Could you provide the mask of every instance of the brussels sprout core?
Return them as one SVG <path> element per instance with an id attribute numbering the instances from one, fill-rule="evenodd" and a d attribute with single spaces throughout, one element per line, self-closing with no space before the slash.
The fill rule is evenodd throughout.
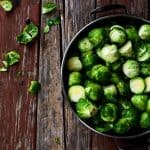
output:
<path id="1" fill-rule="evenodd" d="M 125 75 L 129 78 L 133 78 L 139 75 L 140 71 L 139 65 L 137 61 L 133 60 L 127 60 L 123 65 L 123 71 Z"/>

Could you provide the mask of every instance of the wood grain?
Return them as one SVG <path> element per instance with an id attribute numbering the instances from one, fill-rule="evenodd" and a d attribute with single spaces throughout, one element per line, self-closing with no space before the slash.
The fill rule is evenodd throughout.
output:
<path id="1" fill-rule="evenodd" d="M 64 3 L 64 9 L 62 25 L 62 43 L 63 51 L 64 53 L 65 49 L 72 38 L 81 28 L 89 22 L 89 14 L 90 10 L 94 8 L 95 4 L 94 0 L 69 0 L 65 0 Z M 77 120 L 76 116 L 73 113 L 65 99 L 64 112 L 65 110 L 65 134 L 66 150 L 89 150 L 90 148 L 90 136 L 91 132 Z"/>
<path id="2" fill-rule="evenodd" d="M 27 46 L 19 45 L 16 41 L 16 35 L 22 31 L 24 25 L 27 18 L 31 18 L 34 23 L 38 25 L 39 21 L 39 17 L 37 17 L 39 14 L 39 0 L 35 2 L 32 0 L 27 0 L 25 1 L 21 1 L 19 5 L 10 13 L 6 13 L 2 10 L 0 10 L 0 61 L 2 61 L 4 53 L 14 49 L 18 50 L 22 58 L 20 63 L 12 67 L 8 72 L 4 73 L 0 73 L 0 132 L 0 150 L 11 150 L 15 149 L 16 150 L 20 149 L 24 150 L 35 149 L 36 124 L 36 97 L 31 96 L 27 91 L 27 87 L 31 79 L 36 79 L 37 75 L 37 66 L 38 44 L 37 40 L 33 42 L 32 46 Z M 22 74 L 17 77 L 18 70 Z"/>
<path id="3" fill-rule="evenodd" d="M 64 149 L 64 132 L 63 123 L 64 125 L 63 118 L 63 101 L 61 93 L 60 72 L 60 35 L 60 27 L 58 26 L 53 26 L 48 34 L 44 34 L 43 31 L 47 19 L 54 16 L 59 15 L 59 11 L 57 11 L 49 15 L 41 15 L 41 28 L 40 49 L 39 70 L 39 81 L 40 79 L 42 89 L 41 90 L 38 97 L 37 126 L 37 150 L 60 150 Z M 57 10 L 59 10 L 59 6 L 57 1 L 52 1 L 55 2 L 58 6 Z M 42 4 L 46 2 L 47 1 L 43 0 Z"/>
<path id="4" fill-rule="evenodd" d="M 77 118 L 72 111 L 66 100 L 64 98 L 61 90 L 60 71 L 60 67 L 63 54 L 68 44 L 75 34 L 85 25 L 90 22 L 89 13 L 93 8 L 104 5 L 117 3 L 126 5 L 127 9 L 129 10 L 129 14 L 147 18 L 150 16 L 149 9 L 150 2 L 147 0 L 70 0 L 52 0 L 57 4 L 58 10 L 48 15 L 41 15 L 41 5 L 50 0 L 13 0 L 20 2 L 16 6 L 12 13 L 6 13 L 0 9 L 0 65 L 4 54 L 5 53 L 10 50 L 15 49 L 19 51 L 22 57 L 21 62 L 14 66 L 6 73 L 0 73 L 0 143 L 0 150 L 35 150 L 33 149 L 42 150 L 117 150 L 115 140 L 113 139 L 101 136 L 92 132 L 79 122 Z M 33 43 L 27 46 L 20 45 L 16 41 L 16 36 L 22 29 L 27 18 L 31 18 L 32 21 L 40 27 L 40 37 L 36 39 Z M 38 96 L 32 96 L 26 91 L 29 84 L 29 82 L 34 79 L 38 79 L 41 83 L 42 88 Z M 53 26 L 48 34 L 43 34 L 43 30 L 47 19 L 59 15 L 61 16 L 61 26 Z M 133 149 L 145 150 L 148 148 L 145 143 L 146 139 L 135 141 L 139 145 Z M 131 141 L 118 140 L 117 143 L 121 146 L 126 146 L 130 145 Z M 119 13 L 123 11 L 116 11 L 118 12 L 110 11 L 112 12 L 98 14 L 97 17 L 110 14 Z M 19 76 L 17 72 L 21 72 Z M 126 149 L 129 150 L 128 146 Z"/>

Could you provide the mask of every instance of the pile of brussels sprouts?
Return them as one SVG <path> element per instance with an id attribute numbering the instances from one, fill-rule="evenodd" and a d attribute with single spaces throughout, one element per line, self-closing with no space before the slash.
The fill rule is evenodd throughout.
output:
<path id="1" fill-rule="evenodd" d="M 136 129 L 143 130 L 150 130 L 150 24 L 144 24 L 138 27 L 133 25 L 122 26 L 120 25 L 114 25 L 110 27 L 102 27 L 93 29 L 87 33 L 87 36 L 83 38 L 78 41 L 78 55 L 74 55 L 68 59 L 67 63 L 67 67 L 69 72 L 68 81 L 68 95 L 69 99 L 75 107 L 77 115 L 84 121 L 87 122 L 93 128 L 100 132 L 112 133 L 119 134 L 126 134 Z"/>

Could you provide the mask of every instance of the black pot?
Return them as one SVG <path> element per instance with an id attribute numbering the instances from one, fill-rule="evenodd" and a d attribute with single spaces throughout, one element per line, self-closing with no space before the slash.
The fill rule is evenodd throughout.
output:
<path id="1" fill-rule="evenodd" d="M 85 36 L 90 30 L 97 27 L 110 25 L 113 22 L 115 22 L 122 25 L 133 24 L 131 25 L 139 26 L 146 23 L 150 24 L 150 21 L 147 20 L 142 18 L 129 15 L 128 14 L 126 9 L 125 6 L 119 5 L 109 5 L 107 6 L 106 6 L 94 9 L 90 14 L 91 17 L 94 13 L 94 15 L 99 12 L 106 11 L 112 9 L 124 9 L 126 14 L 127 15 L 122 14 L 118 15 L 111 15 L 99 18 L 91 22 L 82 28 L 74 37 L 71 41 L 66 49 L 63 59 L 61 67 L 61 77 L 64 95 L 66 100 L 67 98 L 68 100 L 67 91 L 67 86 L 68 72 L 66 66 L 66 59 L 67 61 L 69 57 L 72 56 L 74 50 L 76 50 L 77 44 L 78 40 Z M 137 138 L 142 136 L 147 135 L 150 133 L 150 130 L 145 131 L 141 130 L 142 131 L 136 131 L 132 133 L 130 133 L 126 135 L 121 136 L 113 134 L 100 133 L 88 125 L 89 124 L 83 121 L 76 115 L 81 122 L 87 127 L 91 130 L 99 134 L 109 137 L 111 137 L 119 139 L 128 139 Z M 73 111 L 76 114 L 75 110 L 74 105 L 69 102 L 69 99 L 68 101 Z"/>

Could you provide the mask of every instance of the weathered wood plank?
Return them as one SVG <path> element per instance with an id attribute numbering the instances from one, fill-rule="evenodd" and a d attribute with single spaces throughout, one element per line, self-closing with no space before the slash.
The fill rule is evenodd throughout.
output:
<path id="1" fill-rule="evenodd" d="M 62 25 L 62 39 L 63 51 L 64 53 L 65 49 L 72 38 L 83 26 L 89 22 L 89 11 L 94 8 L 95 4 L 94 0 L 69 0 L 64 0 L 64 11 Z M 68 104 L 65 99 L 65 132 L 66 150 L 89 150 L 90 148 L 90 131 L 80 123 L 74 115 Z"/>
<path id="2" fill-rule="evenodd" d="M 61 93 L 60 72 L 60 35 L 60 27 L 58 26 L 53 26 L 51 29 L 50 33 L 46 34 L 43 34 L 43 30 L 47 19 L 53 16 L 59 15 L 58 11 L 48 15 L 42 15 L 41 18 L 41 37 L 40 49 L 39 70 L 39 79 L 41 83 L 42 88 L 40 93 L 38 97 L 37 126 L 37 150 L 63 150 L 64 148 L 64 143 L 63 112 L 63 101 Z M 52 2 L 56 2 L 58 6 L 57 10 L 59 10 L 59 5 L 57 0 Z M 42 0 L 42 4 L 46 2 L 46 0 Z"/>
<path id="3" fill-rule="evenodd" d="M 39 21 L 38 15 L 39 13 L 39 8 L 40 0 L 35 1 L 33 0 L 28 0 L 24 1 L 21 1 L 18 7 L 17 7 L 10 13 L 4 13 L 1 9 L 0 14 L 0 56 L 0 61 L 2 61 L 3 54 L 10 50 L 14 49 L 18 50 L 22 57 L 22 59 L 20 63 L 14 66 L 6 73 L 0 73 L 0 132 L 0 150 L 16 149 L 16 150 L 20 149 L 24 150 L 35 149 L 36 122 L 36 97 L 31 96 L 27 91 L 27 87 L 31 79 L 36 79 L 37 75 L 37 64 L 38 42 L 36 41 L 33 42 L 32 46 L 25 46 L 19 45 L 16 41 L 16 35 L 22 31 L 24 25 L 27 18 L 31 18 L 32 21 L 38 25 Z M 22 72 L 20 76 L 16 76 L 18 71 Z"/>

